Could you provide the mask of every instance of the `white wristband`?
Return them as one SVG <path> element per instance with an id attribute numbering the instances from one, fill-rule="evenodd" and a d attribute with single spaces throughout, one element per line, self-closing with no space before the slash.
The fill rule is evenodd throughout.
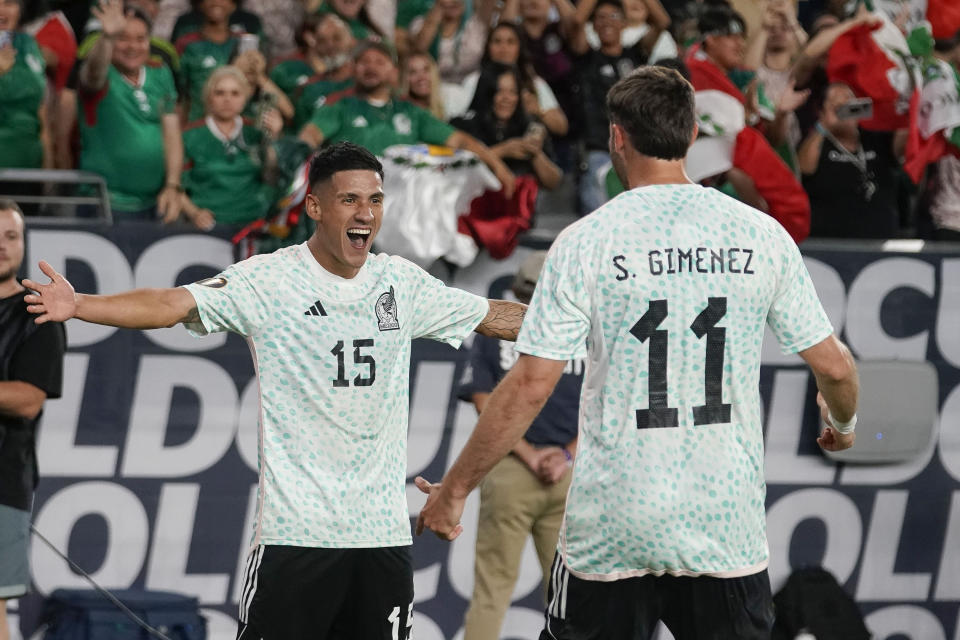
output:
<path id="1" fill-rule="evenodd" d="M 828 413 L 829 420 L 834 429 L 841 435 L 847 435 L 854 432 L 858 419 L 855 413 L 850 420 L 846 422 L 840 422 L 830 413 Z"/>

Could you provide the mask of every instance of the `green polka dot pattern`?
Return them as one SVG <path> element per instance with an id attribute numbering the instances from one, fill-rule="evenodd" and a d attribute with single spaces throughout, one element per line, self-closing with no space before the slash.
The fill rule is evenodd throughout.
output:
<path id="1" fill-rule="evenodd" d="M 260 386 L 260 477 L 257 523 L 253 543 L 335 548 L 400 546 L 412 543 L 405 492 L 410 352 L 412 339 L 426 337 L 458 346 L 489 311 L 486 299 L 449 287 L 406 260 L 385 255 L 370 255 L 356 278 L 342 279 L 323 270 L 303 244 L 234 264 L 216 278 L 186 286 L 197 302 L 202 324 L 187 327 L 198 335 L 227 330 L 246 336 L 253 354 Z"/>
<path id="2" fill-rule="evenodd" d="M 806 349 L 827 338 L 833 332 L 796 246 L 777 221 L 719 193 L 696 185 L 657 185 L 627 191 L 564 231 L 551 248 L 517 343 L 517 351 L 551 359 L 589 358 L 582 392 L 579 448 L 560 545 L 570 570 L 584 578 L 613 579 L 648 573 L 741 575 L 761 570 L 767 563 L 764 504 L 763 441 L 758 388 L 761 346 L 766 323 L 787 353 Z"/>

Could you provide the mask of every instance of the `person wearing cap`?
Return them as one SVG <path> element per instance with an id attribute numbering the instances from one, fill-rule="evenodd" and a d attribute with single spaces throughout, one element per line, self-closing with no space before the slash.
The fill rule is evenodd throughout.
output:
<path id="1" fill-rule="evenodd" d="M 46 93 L 45 61 L 35 38 L 21 30 L 22 0 L 0 0 L 0 113 L 4 114 L 0 120 L 0 168 L 39 168 L 44 165 L 52 167 L 53 157 L 46 119 L 45 97 Z"/>
<path id="2" fill-rule="evenodd" d="M 341 93 L 336 101 L 328 99 L 324 105 L 315 111 L 310 121 L 300 130 L 299 138 L 314 148 L 324 143 L 347 141 L 363 146 L 375 155 L 382 155 L 386 148 L 398 144 L 422 144 L 443 145 L 472 152 L 488 166 L 501 183 L 506 197 L 512 197 L 514 186 L 514 176 L 503 162 L 488 147 L 469 135 L 436 118 L 427 111 L 408 102 L 393 97 L 393 90 L 398 78 L 398 68 L 395 54 L 388 44 L 377 41 L 364 41 L 358 48 L 354 58 L 356 81 L 354 88 Z"/>
<path id="3" fill-rule="evenodd" d="M 576 450 L 579 402 L 585 359 L 568 360 L 555 390 L 522 439 L 517 442 L 510 454 L 496 465 L 481 484 L 479 520 L 476 539 L 473 594 L 465 617 L 464 640 L 495 640 L 500 637 L 500 630 L 518 576 L 521 558 L 528 536 L 532 536 L 538 559 L 542 569 L 545 592 L 560 528 Z M 458 398 L 472 403 L 480 413 L 494 388 L 519 358 L 512 342 L 476 335 L 471 347 L 470 364 L 459 383 Z M 546 251 L 537 251 L 528 255 L 520 265 L 511 289 L 519 302 L 529 304 L 546 256 Z"/>
<path id="4" fill-rule="evenodd" d="M 94 44 L 81 66 L 79 74 L 79 125 L 81 144 L 80 168 L 102 175 L 106 180 L 113 212 L 119 219 L 152 219 L 160 216 L 164 221 L 173 221 L 179 216 L 180 210 L 183 151 L 179 119 L 175 111 L 177 95 L 172 74 L 163 64 L 150 60 L 149 19 L 141 12 L 131 9 L 124 10 L 121 0 L 101 0 L 92 12 L 101 23 L 103 36 Z"/>

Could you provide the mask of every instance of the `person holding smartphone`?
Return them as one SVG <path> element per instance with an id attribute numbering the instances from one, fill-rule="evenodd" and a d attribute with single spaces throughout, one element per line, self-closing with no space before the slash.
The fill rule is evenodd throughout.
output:
<path id="1" fill-rule="evenodd" d="M 817 122 L 800 146 L 798 153 L 804 187 L 811 201 L 811 236 L 842 238 L 889 238 L 898 236 L 899 216 L 896 207 L 896 159 L 889 144 L 870 144 L 858 127 L 858 120 L 869 116 L 868 103 L 857 99 L 850 87 L 838 83 L 830 86 L 826 91 Z"/>

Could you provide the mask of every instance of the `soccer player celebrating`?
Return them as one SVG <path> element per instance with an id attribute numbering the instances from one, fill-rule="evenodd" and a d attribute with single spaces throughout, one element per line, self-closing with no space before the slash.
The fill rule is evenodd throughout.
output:
<path id="1" fill-rule="evenodd" d="M 39 322 L 71 318 L 140 330 L 183 323 L 197 335 L 229 330 L 247 337 L 255 359 L 261 397 L 258 513 L 241 602 L 239 638 L 289 640 L 335 637 L 392 640 L 408 638 L 413 598 L 409 519 L 405 488 L 409 363 L 412 339 L 426 337 L 457 346 L 471 330 L 492 337 L 515 340 L 526 306 L 513 302 L 492 301 L 449 287 L 402 258 L 368 254 L 383 217 L 382 167 L 375 157 L 355 144 L 341 143 L 322 150 L 312 161 L 306 209 L 318 228 L 307 242 L 234 264 L 216 277 L 179 288 L 138 290 L 109 296 L 77 295 L 68 281 L 43 262 L 40 267 L 52 283 L 23 282 L 37 293 L 24 298 Z"/>
<path id="2" fill-rule="evenodd" d="M 824 450 L 839 450 L 853 446 L 858 384 L 853 357 L 835 336 L 795 244 L 778 222 L 716 191 L 689 182 L 682 160 L 697 133 L 692 87 L 676 71 L 646 66 L 619 81 L 608 93 L 611 157 L 618 176 L 630 189 L 561 233 L 549 253 L 515 349 L 522 355 L 489 398 L 472 437 L 439 487 L 417 477 L 417 485 L 430 495 L 417 524 L 451 540 L 460 533 L 459 519 L 467 494 L 522 435 L 547 398 L 570 358 L 589 357 L 581 401 L 578 454 L 553 571 L 543 639 L 647 640 L 661 619 L 677 639 L 769 639 L 773 620 L 765 529 L 762 424 L 757 390 L 764 324 L 769 326 L 785 352 L 798 352 L 814 372 L 820 392 L 817 400 L 827 424 L 817 441 Z"/>

